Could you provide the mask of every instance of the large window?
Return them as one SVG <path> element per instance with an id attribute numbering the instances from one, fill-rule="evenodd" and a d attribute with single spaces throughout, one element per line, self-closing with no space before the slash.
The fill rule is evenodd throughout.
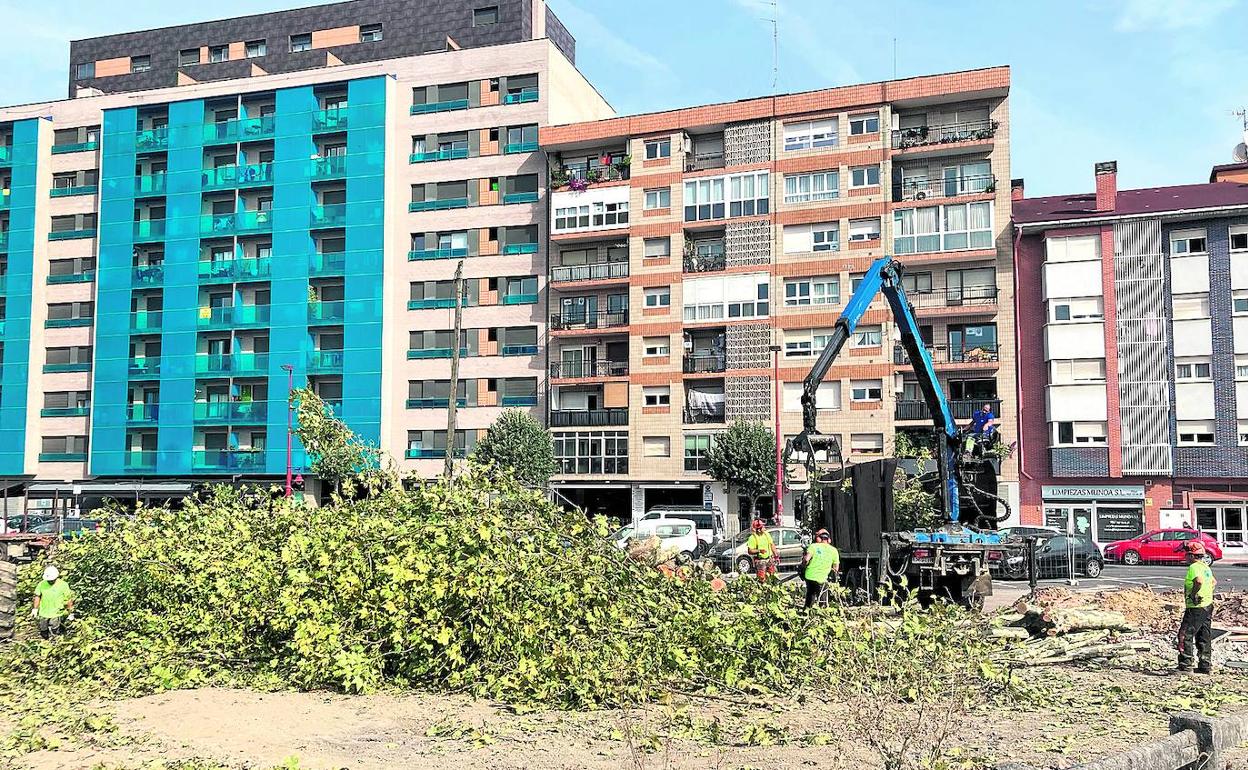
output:
<path id="1" fill-rule="evenodd" d="M 939 207 L 925 207 L 898 210 L 894 212 L 894 253 L 899 254 L 931 252 L 940 250 L 939 217 Z"/>
<path id="2" fill-rule="evenodd" d="M 1102 422 L 1058 422 L 1053 424 L 1053 446 L 1059 447 L 1064 446 L 1103 445 L 1107 443 L 1107 435 L 1106 424 Z"/>
<path id="3" fill-rule="evenodd" d="M 687 181 L 684 187 L 685 221 L 694 221 L 732 217 L 761 215 L 769 213 L 769 203 L 768 172 L 763 171 Z"/>
<path id="4" fill-rule="evenodd" d="M 629 220 L 628 213 L 628 201 L 621 201 L 612 203 L 604 203 L 600 202 L 592 204 L 591 227 L 610 227 L 627 224 Z"/>
<path id="5" fill-rule="evenodd" d="M 560 472 L 566 474 L 628 474 L 628 435 L 626 431 L 589 431 L 585 432 L 556 432 L 552 435 L 556 460 L 560 466 Z"/>
<path id="6" fill-rule="evenodd" d="M 555 209 L 555 230 L 586 228 L 590 227 L 590 205 L 582 205 Z"/>
<path id="7" fill-rule="evenodd" d="M 787 174 L 784 178 L 785 189 L 783 201 L 787 204 L 829 200 L 837 198 L 839 194 L 839 175 L 837 171 L 798 174 Z"/>
<path id="8" fill-rule="evenodd" d="M 1104 382 L 1106 378 L 1105 359 L 1061 359 L 1051 361 L 1051 384 L 1057 385 L 1064 384 L 1076 384 Z"/>
<path id="9" fill-rule="evenodd" d="M 1177 231 L 1171 234 L 1170 242 L 1172 255 L 1177 256 L 1187 254 L 1204 254 L 1207 250 L 1206 230 L 1191 230 Z"/>
<path id="10" fill-rule="evenodd" d="M 834 222 L 828 222 L 805 225 L 786 225 L 783 232 L 783 249 L 786 254 L 816 251 L 839 251 L 839 224 Z"/>
<path id="11" fill-rule="evenodd" d="M 652 160 L 664 158 L 669 158 L 671 154 L 671 138 L 665 138 L 663 139 L 646 141 L 644 144 L 644 156 L 646 160 Z"/>
<path id="12" fill-rule="evenodd" d="M 1086 297 L 1084 298 L 1064 299 L 1053 299 L 1049 301 L 1050 313 L 1050 322 L 1054 323 L 1099 321 L 1103 319 L 1103 297 Z"/>
<path id="13" fill-rule="evenodd" d="M 790 151 L 826 147 L 833 147 L 837 145 L 837 123 L 836 118 L 820 120 L 785 123 L 784 128 L 784 151 Z"/>
<path id="14" fill-rule="evenodd" d="M 839 276 L 817 277 L 786 280 L 784 302 L 785 306 L 831 305 L 839 303 Z"/>
<path id="15" fill-rule="evenodd" d="M 894 211 L 894 252 L 899 254 L 972 249 L 984 249 L 993 247 L 991 202 L 984 202 L 925 207 Z"/>
<path id="16" fill-rule="evenodd" d="M 770 315 L 769 290 L 769 278 L 767 274 L 753 273 L 686 280 L 683 285 L 683 317 L 685 321 L 699 321 L 764 317 Z"/>
<path id="17" fill-rule="evenodd" d="M 706 457 L 711 447 L 713 436 L 708 434 L 685 435 L 684 458 L 684 470 L 691 472 L 705 472 L 708 468 Z"/>
<path id="18" fill-rule="evenodd" d="M 989 248 L 993 246 L 991 203 L 987 202 L 943 205 L 943 250 L 976 249 Z"/>
<path id="19" fill-rule="evenodd" d="M 1215 444 L 1214 420 L 1181 420 L 1177 422 L 1178 446 L 1208 446 Z"/>

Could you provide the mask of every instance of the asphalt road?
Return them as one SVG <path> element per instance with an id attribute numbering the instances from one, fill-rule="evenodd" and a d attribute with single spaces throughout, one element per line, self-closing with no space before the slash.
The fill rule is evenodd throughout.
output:
<path id="1" fill-rule="evenodd" d="M 1077 577 L 1079 589 L 1105 589 L 1148 586 L 1167 589 L 1182 588 L 1187 567 L 1178 565 L 1144 565 L 1133 567 L 1116 564 L 1106 564 L 1100 578 Z M 1248 590 L 1248 564 L 1236 564 L 1220 562 L 1213 565 L 1218 591 Z M 1040 580 L 1039 585 L 1065 585 L 1065 580 Z M 1017 584 L 1026 585 L 1026 581 L 1000 581 L 1003 585 Z"/>

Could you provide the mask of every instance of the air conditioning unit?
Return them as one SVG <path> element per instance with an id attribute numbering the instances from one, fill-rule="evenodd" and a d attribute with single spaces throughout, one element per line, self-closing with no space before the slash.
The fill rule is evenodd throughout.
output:
<path id="1" fill-rule="evenodd" d="M 929 194 L 925 191 L 920 190 L 914 193 L 914 199 L 921 201 L 926 199 Z"/>

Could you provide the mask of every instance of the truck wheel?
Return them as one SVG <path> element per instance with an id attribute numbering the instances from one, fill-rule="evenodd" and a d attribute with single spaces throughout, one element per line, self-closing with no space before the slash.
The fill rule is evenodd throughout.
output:
<path id="1" fill-rule="evenodd" d="M 752 560 L 747 556 L 741 556 L 736 563 L 736 571 L 740 574 L 744 575 L 752 573 Z"/>

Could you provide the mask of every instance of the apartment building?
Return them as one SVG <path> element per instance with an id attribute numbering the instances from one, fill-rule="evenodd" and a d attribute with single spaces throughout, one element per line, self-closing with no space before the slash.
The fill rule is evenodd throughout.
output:
<path id="1" fill-rule="evenodd" d="M 1013 288 L 1009 192 L 1008 67 L 866 84 L 544 128 L 538 133 L 551 161 L 549 311 L 550 425 L 562 471 L 557 482 L 564 496 L 593 510 L 627 517 L 659 504 L 714 504 L 735 514 L 740 506 L 706 476 L 705 454 L 727 423 L 739 419 L 762 420 L 788 438 L 800 431 L 800 385 L 864 270 L 878 257 L 894 254 L 906 266 L 906 284 L 954 414 L 963 421 L 986 402 L 994 407 L 1009 437 L 1015 418 L 1013 349 Z M 819 428 L 838 436 L 850 462 L 890 454 L 899 431 L 930 439 L 930 420 L 882 300 L 874 304 L 819 392 Z M 1002 495 L 1017 501 L 1017 476 L 1012 460 L 1002 471 Z M 782 506 L 787 519 L 794 511 L 791 492 Z"/>
<path id="2" fill-rule="evenodd" d="M 1022 522 L 1072 528 L 1103 542 L 1134 536 L 1152 528 L 1193 524 L 1209 532 L 1234 550 L 1248 541 L 1248 299 L 1248 163 L 1215 167 L 1208 183 L 1118 191 L 1116 162 L 1096 164 L 1093 193 L 1026 199 L 1021 179 L 1015 183 L 1014 222 L 1017 241 L 1019 414 Z"/>
<path id="3" fill-rule="evenodd" d="M 542 1 L 357 0 L 325 6 L 76 41 L 71 46 L 70 100 L 0 108 L 0 242 L 4 286 L 0 383 L 0 469 L 7 498 L 50 498 L 70 511 L 102 497 L 184 492 L 195 477 L 278 479 L 286 474 L 287 392 L 309 384 L 354 431 L 419 473 L 435 473 L 448 441 L 465 451 L 505 406 L 522 406 L 543 415 L 545 310 L 538 303 L 546 281 L 545 160 L 537 145 L 538 125 L 606 117 L 612 111 L 574 67 L 574 41 Z M 451 350 L 462 350 L 459 431 L 448 439 L 446 418 Z M 453 341 L 454 270 L 462 260 L 465 283 L 464 333 Z M 307 469 L 296 441 L 292 466 Z"/>

